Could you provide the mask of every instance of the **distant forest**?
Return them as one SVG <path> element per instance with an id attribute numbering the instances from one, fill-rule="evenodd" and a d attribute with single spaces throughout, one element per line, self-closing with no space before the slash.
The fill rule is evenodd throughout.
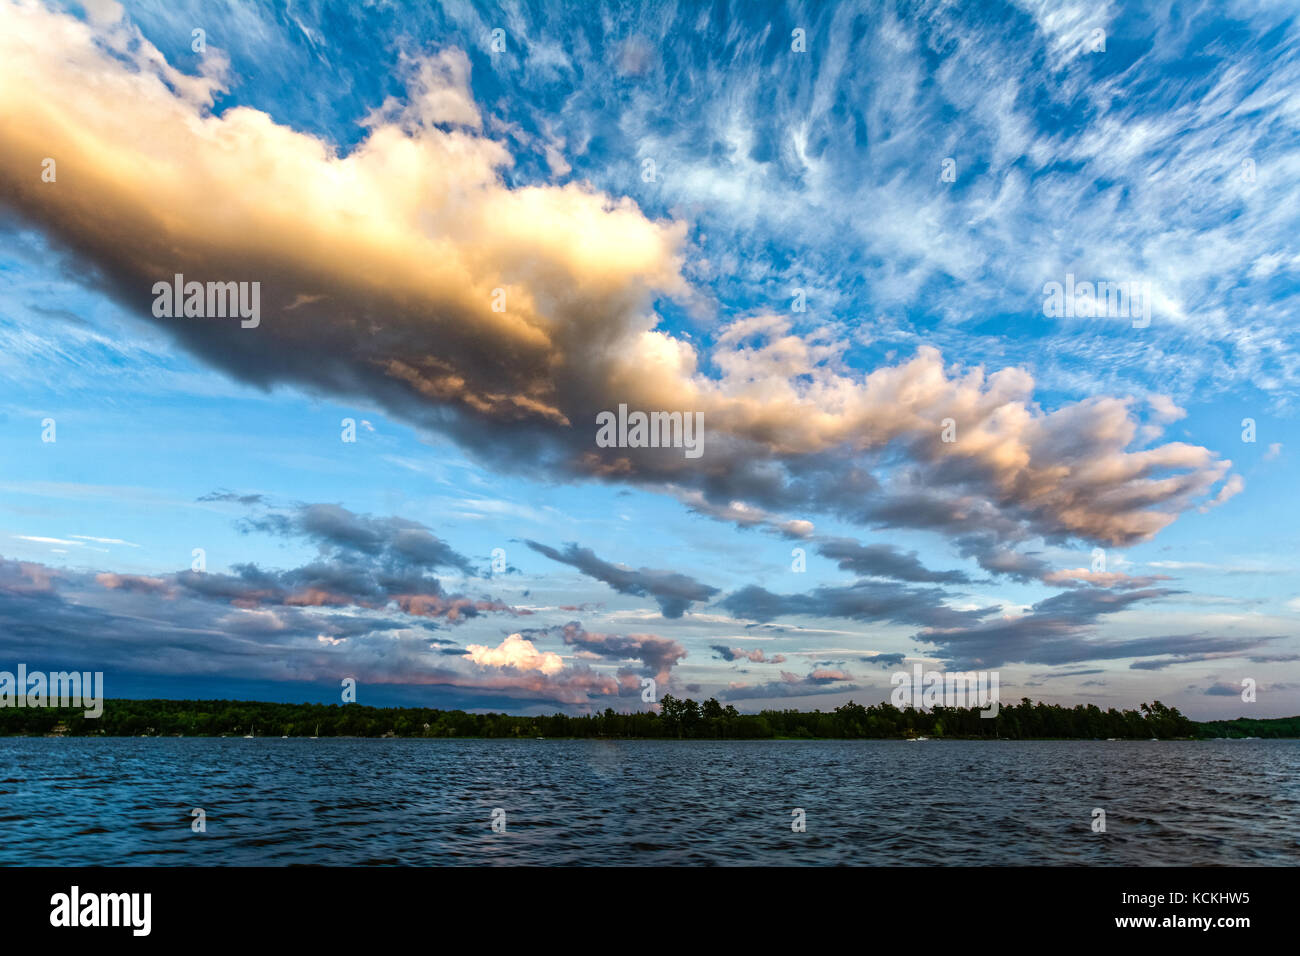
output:
<path id="1" fill-rule="evenodd" d="M 975 708 L 899 709 L 887 703 L 867 707 L 851 702 L 829 711 L 768 710 L 748 715 L 710 699 L 701 703 L 664 695 L 660 712 L 616 713 L 613 709 L 587 716 L 480 714 L 424 708 L 381 708 L 358 705 L 293 704 L 222 700 L 106 700 L 101 718 L 85 718 L 81 709 L 0 708 L 0 736 L 195 736 L 509 738 L 811 739 L 992 738 L 1102 739 L 1300 737 L 1300 717 L 1196 722 L 1158 701 L 1135 710 L 1101 710 L 1095 704 L 1070 708 L 1022 699 L 1017 705 L 1003 705 L 997 718 L 983 718 Z"/>

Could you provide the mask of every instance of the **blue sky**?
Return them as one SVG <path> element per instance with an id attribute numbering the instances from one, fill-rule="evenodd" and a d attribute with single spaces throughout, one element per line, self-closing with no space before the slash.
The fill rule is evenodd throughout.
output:
<path id="1" fill-rule="evenodd" d="M 0 652 L 6 660 L 104 670 L 109 694 L 333 700 L 341 677 L 357 677 L 362 702 L 543 711 L 641 708 L 642 677 L 677 695 L 802 709 L 885 699 L 900 665 L 999 669 L 1003 696 L 1127 706 L 1158 698 L 1196 717 L 1295 714 L 1300 705 L 1294 497 L 1297 354 L 1300 36 L 1286 4 L 917 4 L 490 6 L 133 4 L 56 7 L 5 3 L 0 132 Z M 596 447 L 594 415 L 618 406 L 703 412 L 706 454 Z M 261 282 L 262 323 L 152 315 L 151 284 L 179 272 L 201 280 Z M 1044 283 L 1150 282 L 1152 318 L 1046 316 Z M 1237 696 L 1246 677 L 1261 688 L 1255 704 Z"/>

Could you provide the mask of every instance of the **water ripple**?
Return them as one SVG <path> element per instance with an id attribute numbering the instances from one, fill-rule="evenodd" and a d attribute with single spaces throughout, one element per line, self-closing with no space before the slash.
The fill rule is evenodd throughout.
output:
<path id="1" fill-rule="evenodd" d="M 474 865 L 804 865 L 1296 865 L 1300 858 L 1300 743 L 1292 741 L 1194 742 L 927 742 L 922 745 L 881 741 L 551 741 L 135 739 L 0 739 L 0 753 L 25 774 L 0 778 L 0 863 L 55 865 L 179 864 Z M 194 807 L 206 810 L 206 833 L 190 830 Z M 790 830 L 795 807 L 806 812 L 806 833 Z M 1105 810 L 1106 833 L 1092 832 L 1093 808 Z M 506 811 L 506 832 L 492 832 L 493 809 Z"/>

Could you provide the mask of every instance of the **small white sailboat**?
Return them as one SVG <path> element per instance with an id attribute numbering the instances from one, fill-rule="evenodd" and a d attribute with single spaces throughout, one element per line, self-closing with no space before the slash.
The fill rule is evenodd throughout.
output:
<path id="1" fill-rule="evenodd" d="M 310 739 L 314 740 L 319 738 L 319 724 L 317 724 L 315 733 L 313 735 Z"/>
<path id="2" fill-rule="evenodd" d="M 244 739 L 253 739 L 255 736 L 255 725 L 250 725 L 250 734 L 244 735 Z"/>

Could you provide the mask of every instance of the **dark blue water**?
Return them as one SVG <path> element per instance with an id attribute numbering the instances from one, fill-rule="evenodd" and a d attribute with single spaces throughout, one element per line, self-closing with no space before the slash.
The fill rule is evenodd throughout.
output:
<path id="1" fill-rule="evenodd" d="M 0 863 L 61 865 L 398 864 L 762 864 L 1294 865 L 1300 862 L 1300 743 L 1292 741 L 1186 742 L 869 742 L 833 741 L 671 742 L 229 739 L 64 739 L 0 739 Z M 206 810 L 207 833 L 191 831 L 191 809 Z M 807 832 L 791 832 L 793 808 L 806 811 Z M 1105 810 L 1106 833 L 1092 832 L 1093 808 Z M 505 810 L 506 832 L 492 832 L 493 809 Z"/>

